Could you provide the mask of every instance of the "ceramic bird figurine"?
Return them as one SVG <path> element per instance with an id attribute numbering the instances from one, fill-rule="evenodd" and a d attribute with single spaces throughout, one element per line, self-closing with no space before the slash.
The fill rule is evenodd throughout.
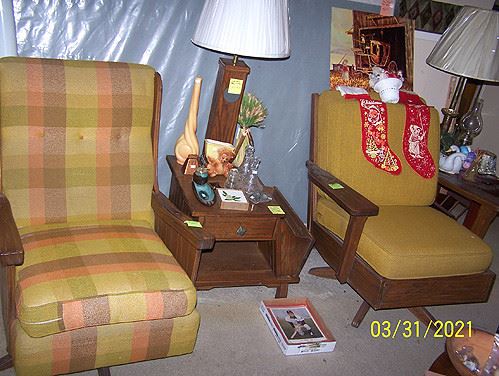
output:
<path id="1" fill-rule="evenodd" d="M 199 155 L 199 144 L 196 136 L 197 120 L 199 105 L 199 101 L 201 88 L 202 78 L 198 76 L 195 79 L 189 110 L 188 117 L 185 124 L 185 128 L 183 133 L 177 140 L 175 146 L 175 154 L 177 162 L 182 165 L 189 155 Z"/>
<path id="2" fill-rule="evenodd" d="M 457 174 L 461 170 L 463 163 L 467 156 L 463 153 L 459 152 L 459 147 L 452 145 L 449 149 L 454 152 L 448 156 L 442 153 L 440 154 L 439 163 L 439 169 L 444 172 L 451 174 Z"/>

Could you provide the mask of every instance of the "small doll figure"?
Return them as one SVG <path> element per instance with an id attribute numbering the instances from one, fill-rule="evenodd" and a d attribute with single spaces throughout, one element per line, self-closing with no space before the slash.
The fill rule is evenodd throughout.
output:
<path id="1" fill-rule="evenodd" d="M 207 166 L 208 172 L 210 177 L 213 177 L 217 175 L 224 175 L 226 178 L 230 169 L 233 168 L 232 162 L 235 157 L 233 150 L 226 148 L 221 148 L 218 153 L 218 158 L 214 158 L 207 155 Z"/>

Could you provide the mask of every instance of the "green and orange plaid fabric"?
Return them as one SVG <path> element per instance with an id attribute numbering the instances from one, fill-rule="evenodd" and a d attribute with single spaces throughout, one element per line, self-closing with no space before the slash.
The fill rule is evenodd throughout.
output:
<path id="1" fill-rule="evenodd" d="M 17 226 L 51 223 L 116 219 L 149 220 L 152 224 L 151 192 L 154 181 L 154 169 L 150 131 L 152 122 L 154 94 L 154 69 L 143 65 L 111 62 L 79 61 L 15 57 L 0 58 L 0 129 L 1 151 L 0 179 L 2 190 L 10 200 Z"/>
<path id="2" fill-rule="evenodd" d="M 69 224 L 55 224 L 21 228 L 21 236 L 25 253 L 24 264 L 16 268 L 17 278 L 17 306 L 19 322 L 29 336 L 40 337 L 81 328 L 116 323 L 163 319 L 189 315 L 194 309 L 196 302 L 196 291 L 191 281 L 158 236 L 146 221 L 110 221 L 76 226 Z"/>
<path id="3" fill-rule="evenodd" d="M 195 309 L 190 315 L 171 319 L 165 319 L 108 325 L 79 329 L 39 338 L 34 338 L 27 336 L 19 325 L 14 329 L 17 334 L 14 346 L 15 369 L 17 376 L 43 376 L 55 374 L 65 374 L 103 367 L 184 354 L 192 352 L 195 344 L 199 323 L 199 315 Z M 169 373 L 165 368 L 165 375 Z"/>

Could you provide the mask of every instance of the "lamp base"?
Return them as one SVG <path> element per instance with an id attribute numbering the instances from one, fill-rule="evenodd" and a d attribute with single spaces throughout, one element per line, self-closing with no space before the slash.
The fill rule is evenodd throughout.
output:
<path id="1" fill-rule="evenodd" d="M 442 108 L 441 112 L 442 112 L 444 116 L 441 125 L 441 134 L 449 133 L 449 134 L 453 135 L 455 130 L 455 121 L 456 123 L 458 116 L 459 118 L 459 112 L 456 110 L 452 108 Z"/>
<path id="2" fill-rule="evenodd" d="M 465 86 L 468 78 L 463 77 L 459 77 L 457 84 L 454 90 L 453 95 L 449 107 L 441 110 L 444 115 L 441 125 L 441 134 L 449 133 L 449 134 L 453 135 L 455 131 L 455 123 L 459 117 L 458 104 L 460 100 Z"/>
<path id="3" fill-rule="evenodd" d="M 213 139 L 219 141 L 233 143 L 234 139 L 240 107 L 243 95 L 247 77 L 250 72 L 249 67 L 239 58 L 234 66 L 232 59 L 219 58 L 219 67 L 207 128 L 206 134 L 205 138 Z"/>
<path id="4" fill-rule="evenodd" d="M 450 108 L 442 108 L 442 110 L 441 110 L 443 114 L 452 118 L 458 117 L 459 116 L 459 112 L 457 110 Z"/>

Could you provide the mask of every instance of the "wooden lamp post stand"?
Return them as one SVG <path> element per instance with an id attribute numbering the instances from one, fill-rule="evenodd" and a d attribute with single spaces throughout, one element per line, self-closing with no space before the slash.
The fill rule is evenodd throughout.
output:
<path id="1" fill-rule="evenodd" d="M 280 59 L 289 57 L 290 52 L 289 43 L 289 31 L 288 0 L 259 1 L 255 2 L 243 0 L 206 0 L 204 4 L 192 41 L 197 46 L 211 50 L 230 54 L 235 56 L 234 60 L 221 58 L 206 132 L 206 138 L 229 143 L 233 143 L 241 103 L 247 77 L 250 71 L 249 67 L 242 61 L 237 61 L 237 56 L 273 59 Z"/>
<path id="2" fill-rule="evenodd" d="M 233 143 L 235 134 L 238 117 L 247 77 L 251 69 L 241 60 L 234 59 L 235 63 L 232 59 L 219 58 L 219 68 L 215 86 L 206 134 L 206 138 L 224 142 Z"/>

